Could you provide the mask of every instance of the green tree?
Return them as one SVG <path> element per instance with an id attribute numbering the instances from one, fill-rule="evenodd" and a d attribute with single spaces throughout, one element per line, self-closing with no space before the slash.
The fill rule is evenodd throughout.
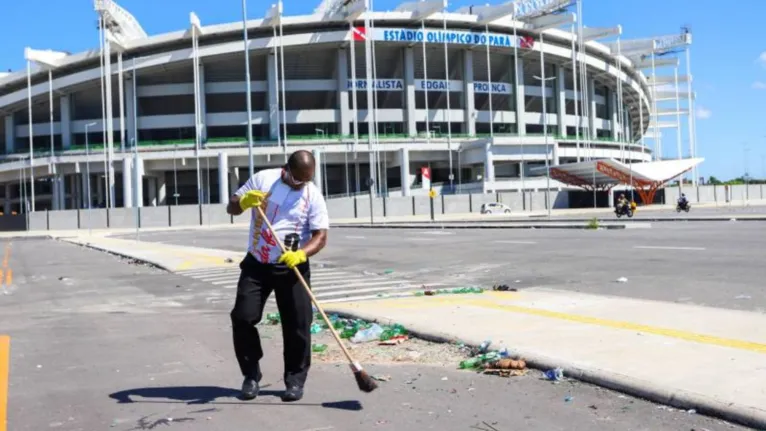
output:
<path id="1" fill-rule="evenodd" d="M 718 178 L 714 176 L 710 176 L 708 182 L 709 184 L 713 185 L 717 185 L 721 184 L 721 182 Z"/>

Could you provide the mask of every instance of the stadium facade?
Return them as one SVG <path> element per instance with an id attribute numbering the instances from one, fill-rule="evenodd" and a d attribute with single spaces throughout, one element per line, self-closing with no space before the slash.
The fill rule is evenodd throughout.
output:
<path id="1" fill-rule="evenodd" d="M 282 165 L 287 154 L 298 148 L 313 150 L 320 164 L 315 180 L 329 196 L 364 192 L 372 182 L 374 193 L 407 195 L 421 191 L 430 181 L 444 184 L 445 190 L 478 192 L 545 188 L 546 183 L 538 168 L 607 157 L 633 164 L 663 158 L 660 135 L 663 115 L 677 119 L 678 157 L 693 151 L 691 76 L 677 74 L 678 60 L 664 55 L 689 46 L 691 34 L 619 42 L 621 28 L 585 28 L 569 10 L 576 2 L 559 0 L 530 0 L 444 12 L 442 1 L 408 3 L 391 12 L 365 12 L 364 4 L 324 2 L 311 16 L 282 17 L 280 5 L 273 7 L 264 19 L 247 20 L 247 63 L 242 23 L 202 26 L 192 13 L 189 29 L 148 37 L 133 16 L 112 1 L 96 0 L 102 46 L 79 54 L 27 49 L 28 70 L 0 75 L 0 184 L 5 213 L 110 206 L 144 206 L 225 202 L 233 189 L 247 179 L 251 159 L 255 170 Z M 681 150 L 681 115 L 689 115 L 688 151 Z M 657 67 L 676 67 L 675 78 L 655 75 Z M 675 83 L 672 96 L 660 86 Z M 657 108 L 660 101 L 676 104 L 668 109 Z M 689 90 L 681 92 L 678 82 L 689 82 Z"/>

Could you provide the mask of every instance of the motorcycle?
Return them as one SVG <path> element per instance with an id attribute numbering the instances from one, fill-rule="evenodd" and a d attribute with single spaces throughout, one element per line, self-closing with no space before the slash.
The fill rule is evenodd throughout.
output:
<path id="1" fill-rule="evenodd" d="M 676 210 L 679 214 L 682 210 L 688 213 L 690 210 L 691 205 L 687 202 L 682 204 L 681 202 L 677 203 L 677 204 Z"/>
<path id="2" fill-rule="evenodd" d="M 627 217 L 632 218 L 634 214 L 634 212 L 630 205 L 629 204 L 627 205 L 619 206 L 615 208 L 615 213 L 618 218 L 619 218 L 623 215 L 627 215 Z"/>

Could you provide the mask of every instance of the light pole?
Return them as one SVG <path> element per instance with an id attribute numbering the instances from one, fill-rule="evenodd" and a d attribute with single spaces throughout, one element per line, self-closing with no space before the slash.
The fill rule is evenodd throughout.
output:
<path id="1" fill-rule="evenodd" d="M 748 157 L 750 149 L 748 143 L 743 142 L 743 151 L 744 173 L 743 178 L 745 185 L 745 193 L 743 201 L 743 206 L 745 206 L 749 200 L 749 184 L 748 161 Z"/>
<path id="2" fill-rule="evenodd" d="M 86 185 L 87 207 L 88 210 L 87 215 L 87 219 L 89 235 L 91 234 L 91 203 L 92 199 L 90 183 L 90 171 L 89 148 L 89 135 L 88 128 L 93 126 L 97 123 L 93 122 L 85 125 L 85 139 L 86 161 Z"/>
<path id="3" fill-rule="evenodd" d="M 250 69 L 249 62 L 248 32 L 247 31 L 247 11 L 246 0 L 242 0 L 243 41 L 244 45 L 245 61 L 246 98 L 247 116 L 247 130 L 248 150 L 249 172 L 249 178 L 251 178 L 254 174 L 253 148 L 252 137 L 252 117 L 251 94 Z"/>
<path id="4" fill-rule="evenodd" d="M 327 196 L 328 190 L 326 172 L 327 163 L 326 160 L 320 160 L 320 164 L 319 168 L 322 174 L 322 184 L 319 186 L 323 188 L 324 196 Z M 316 128 L 315 131 L 318 136 L 321 135 L 321 140 L 324 141 L 326 137 L 326 132 L 322 129 Z M 326 153 L 323 158 L 326 158 Z"/>
<path id="5" fill-rule="evenodd" d="M 547 115 L 547 107 L 546 102 L 547 96 L 546 91 L 547 87 L 546 84 L 548 81 L 552 81 L 556 79 L 556 77 L 545 78 L 544 62 L 541 62 L 541 76 L 532 76 L 541 83 L 542 97 L 543 125 L 543 129 L 546 159 L 546 194 L 548 218 L 551 219 L 551 210 L 552 204 L 550 194 L 550 168 L 549 153 Z M 541 57 L 544 55 L 541 47 Z"/>

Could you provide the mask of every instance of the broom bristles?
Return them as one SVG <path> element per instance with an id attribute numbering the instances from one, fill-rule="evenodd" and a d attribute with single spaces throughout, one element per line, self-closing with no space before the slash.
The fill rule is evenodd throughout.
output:
<path id="1" fill-rule="evenodd" d="M 376 382 L 371 378 L 358 362 L 354 362 L 350 364 L 353 371 L 355 379 L 360 390 L 364 392 L 369 393 L 375 390 L 378 386 Z"/>

